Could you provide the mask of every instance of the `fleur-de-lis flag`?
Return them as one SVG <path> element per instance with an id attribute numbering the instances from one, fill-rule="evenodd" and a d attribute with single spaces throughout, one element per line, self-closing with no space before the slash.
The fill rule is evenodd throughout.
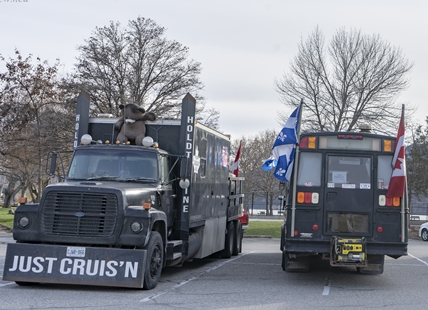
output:
<path id="1" fill-rule="evenodd" d="M 285 125 L 277 137 L 272 148 L 272 156 L 264 162 L 262 166 L 263 170 L 268 171 L 276 167 L 274 174 L 276 178 L 283 182 L 288 182 L 290 179 L 292 171 L 296 149 L 297 141 L 299 116 L 301 108 L 301 104 L 298 108 L 296 108 L 290 116 Z"/>

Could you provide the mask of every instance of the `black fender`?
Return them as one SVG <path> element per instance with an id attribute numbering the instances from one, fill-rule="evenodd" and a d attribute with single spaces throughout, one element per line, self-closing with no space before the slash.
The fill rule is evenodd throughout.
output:
<path id="1" fill-rule="evenodd" d="M 158 210 L 154 209 L 150 209 L 149 212 L 150 223 L 148 232 L 146 236 L 145 245 L 146 246 L 149 240 L 151 231 L 155 231 L 159 232 L 162 238 L 164 248 L 166 248 L 167 238 L 167 218 L 165 212 Z"/>

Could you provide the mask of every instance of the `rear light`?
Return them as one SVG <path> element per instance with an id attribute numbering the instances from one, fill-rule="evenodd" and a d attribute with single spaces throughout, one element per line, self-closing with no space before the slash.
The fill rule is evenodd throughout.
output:
<path id="1" fill-rule="evenodd" d="M 308 148 L 308 139 L 309 138 L 305 137 L 301 139 L 299 145 L 300 148 Z"/>
<path id="2" fill-rule="evenodd" d="M 297 203 L 303 204 L 301 203 L 312 204 L 318 204 L 319 202 L 319 193 L 315 192 L 298 192 L 297 195 Z"/>
<path id="3" fill-rule="evenodd" d="M 300 141 L 299 146 L 300 148 L 305 149 L 307 148 L 312 149 L 316 149 L 316 137 L 303 137 Z"/>
<path id="4" fill-rule="evenodd" d="M 336 137 L 339 139 L 347 139 L 362 140 L 363 138 L 363 136 L 361 135 L 343 134 L 340 134 Z"/>
<path id="5" fill-rule="evenodd" d="M 298 192 L 297 195 L 297 202 L 299 203 L 303 203 L 305 198 L 305 194 L 302 192 Z"/>
<path id="6" fill-rule="evenodd" d="M 313 149 L 317 148 L 316 147 L 316 137 L 309 137 L 308 140 L 308 148 Z"/>
<path id="7" fill-rule="evenodd" d="M 310 192 L 305 192 L 304 195 L 304 202 L 307 203 L 311 203 L 312 201 L 312 193 Z"/>
<path id="8" fill-rule="evenodd" d="M 383 232 L 383 228 L 384 227 L 381 226 L 377 227 L 377 231 L 378 233 L 382 233 Z"/>
<path id="9" fill-rule="evenodd" d="M 392 152 L 392 141 L 390 140 L 384 140 L 383 143 L 384 141 L 383 149 L 384 147 L 383 151 L 386 152 Z"/>
<path id="10" fill-rule="evenodd" d="M 317 224 L 314 224 L 312 227 L 313 230 L 316 231 L 320 228 L 319 227 Z"/>
<path id="11" fill-rule="evenodd" d="M 400 206 L 400 197 L 393 197 L 392 200 L 392 205 L 395 207 Z"/>
<path id="12" fill-rule="evenodd" d="M 317 193 L 312 193 L 312 201 L 310 201 L 314 204 L 318 204 L 319 200 L 319 194 Z"/>
<path id="13" fill-rule="evenodd" d="M 387 197 L 384 195 L 379 195 L 379 206 L 385 206 L 392 207 L 390 206 L 399 207 L 401 204 L 401 198 L 399 197 Z"/>

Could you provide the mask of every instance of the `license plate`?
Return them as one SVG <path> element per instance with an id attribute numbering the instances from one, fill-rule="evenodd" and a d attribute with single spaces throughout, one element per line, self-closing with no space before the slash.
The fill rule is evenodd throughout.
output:
<path id="1" fill-rule="evenodd" d="M 86 248 L 84 247 L 67 247 L 66 257 L 85 257 Z"/>

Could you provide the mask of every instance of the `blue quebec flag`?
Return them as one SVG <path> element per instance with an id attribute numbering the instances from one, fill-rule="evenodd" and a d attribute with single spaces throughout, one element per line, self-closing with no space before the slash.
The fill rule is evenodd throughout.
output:
<path id="1" fill-rule="evenodd" d="M 263 170 L 268 171 L 276 167 L 274 174 L 276 178 L 283 182 L 289 182 L 292 171 L 297 142 L 299 113 L 301 109 L 301 105 L 297 108 L 296 108 L 290 116 L 285 125 L 277 137 L 272 148 L 272 156 L 266 160 L 262 167 Z"/>

